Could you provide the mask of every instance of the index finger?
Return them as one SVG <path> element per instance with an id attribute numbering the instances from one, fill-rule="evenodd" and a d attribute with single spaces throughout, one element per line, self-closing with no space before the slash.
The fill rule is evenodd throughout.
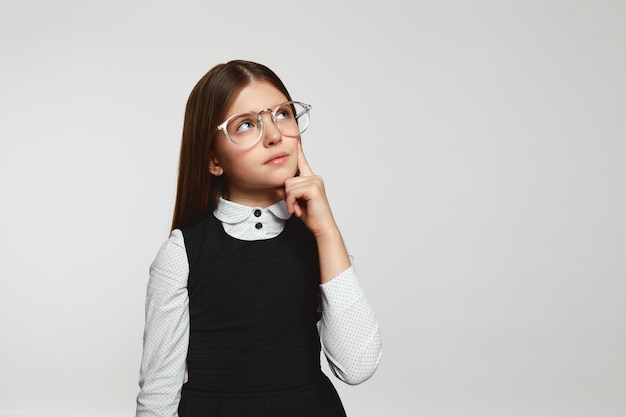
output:
<path id="1" fill-rule="evenodd" d="M 315 175 L 314 174 L 304 155 L 304 154 L 301 141 L 298 141 L 298 156 L 297 160 L 298 164 L 298 169 L 300 173 L 300 175 L 309 176 Z"/>

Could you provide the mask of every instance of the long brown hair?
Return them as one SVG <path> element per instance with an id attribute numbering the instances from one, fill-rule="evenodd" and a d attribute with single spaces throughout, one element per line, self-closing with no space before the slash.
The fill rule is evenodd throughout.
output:
<path id="1" fill-rule="evenodd" d="M 212 176 L 209 171 L 209 155 L 214 149 L 213 143 L 218 134 L 224 134 L 217 130 L 217 126 L 227 117 L 225 113 L 240 91 L 252 81 L 266 81 L 272 84 L 290 100 L 292 100 L 285 86 L 276 74 L 266 66 L 250 61 L 234 60 L 223 64 L 218 64 L 206 73 L 197 83 L 191 92 L 186 105 L 180 155 L 176 198 L 172 225 L 172 229 L 181 229 L 192 225 L 212 213 L 217 204 L 219 197 L 228 195 L 228 185 L 224 176 Z"/>

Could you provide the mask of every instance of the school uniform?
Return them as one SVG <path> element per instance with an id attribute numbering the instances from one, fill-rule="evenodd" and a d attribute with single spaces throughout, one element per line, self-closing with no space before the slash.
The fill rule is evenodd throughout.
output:
<path id="1" fill-rule="evenodd" d="M 136 416 L 223 417 L 247 416 L 334 417 L 346 416 L 335 388 L 320 368 L 320 348 L 324 351 L 334 374 L 346 383 L 357 384 L 369 378 L 378 366 L 382 351 L 376 318 L 351 267 L 327 283 L 320 285 L 319 262 L 315 239 L 300 219 L 290 216 L 283 201 L 264 209 L 247 207 L 221 199 L 213 214 L 197 224 L 183 230 L 175 230 L 161 249 L 152 265 L 146 301 L 146 327 Z"/>

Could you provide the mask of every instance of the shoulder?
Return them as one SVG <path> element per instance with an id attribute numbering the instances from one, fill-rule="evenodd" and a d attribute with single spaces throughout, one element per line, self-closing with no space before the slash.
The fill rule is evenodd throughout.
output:
<path id="1" fill-rule="evenodd" d="M 184 240 L 184 244 L 189 263 L 192 263 L 207 250 L 206 245 L 212 247 L 216 247 L 221 236 L 220 230 L 222 227 L 221 222 L 212 214 L 196 223 L 177 232 L 180 233 L 180 239 Z"/>
<path id="2" fill-rule="evenodd" d="M 171 233 L 169 238 L 164 242 L 159 250 L 156 260 L 159 260 L 165 256 L 185 250 L 185 239 L 182 231 L 178 229 L 174 229 Z"/>
<path id="3" fill-rule="evenodd" d="M 180 286 L 181 281 L 186 281 L 189 269 L 184 237 L 180 230 L 174 229 L 167 240 L 163 243 L 150 267 L 150 279 L 149 286 L 153 287 L 174 286 Z"/>
<path id="4" fill-rule="evenodd" d="M 214 237 L 215 233 L 221 225 L 221 222 L 212 214 L 190 226 L 184 228 L 180 230 L 176 229 L 183 236 L 188 248 L 196 244 L 205 240 L 209 236 Z"/>

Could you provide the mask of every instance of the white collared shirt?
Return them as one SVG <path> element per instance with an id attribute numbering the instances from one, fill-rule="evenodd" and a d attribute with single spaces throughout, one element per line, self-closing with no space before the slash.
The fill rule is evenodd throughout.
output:
<path id="1" fill-rule="evenodd" d="M 163 244 L 150 268 L 150 275 L 147 288 L 143 353 L 140 372 L 136 417 L 176 417 L 182 385 L 185 380 L 185 366 L 189 336 L 189 302 L 187 287 L 189 268 L 183 235 L 180 230 L 175 229 L 168 240 Z M 322 304 L 322 317 L 318 326 L 323 351 L 334 374 L 347 384 L 359 384 L 372 376 L 380 361 L 382 354 L 382 346 L 376 317 L 358 281 L 354 266 L 350 267 L 329 281 L 320 285 Z M 229 235 L 238 239 L 252 241 L 272 238 L 281 233 L 290 215 L 283 200 L 267 208 L 251 207 L 220 199 L 214 214 Z"/>

